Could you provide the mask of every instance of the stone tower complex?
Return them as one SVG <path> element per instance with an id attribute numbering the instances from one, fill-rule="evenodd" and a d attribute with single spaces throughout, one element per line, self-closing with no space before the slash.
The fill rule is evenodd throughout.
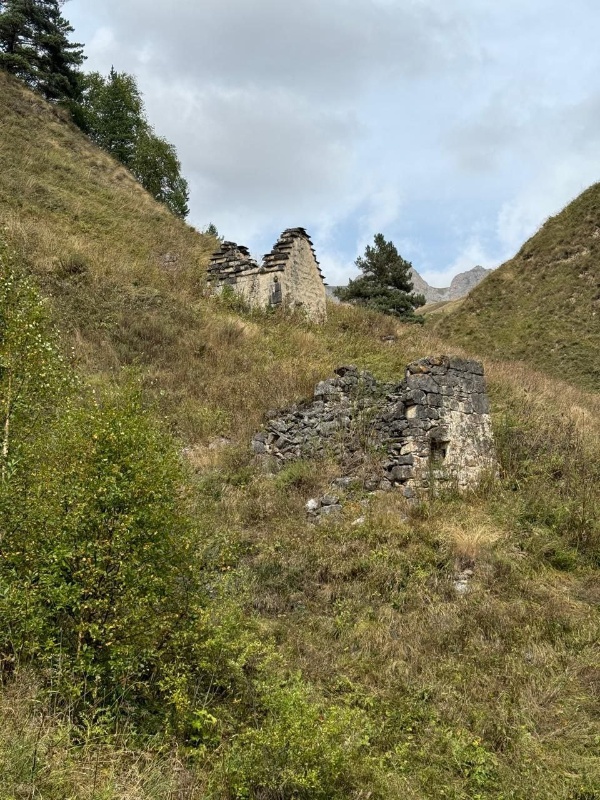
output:
<path id="1" fill-rule="evenodd" d="M 322 323 L 326 318 L 326 292 L 321 271 L 309 236 L 303 228 L 292 228 L 284 231 L 270 253 L 265 255 L 260 266 L 250 255 L 248 249 L 233 242 L 223 242 L 219 251 L 213 254 L 208 269 L 208 277 L 214 291 L 220 291 L 228 285 L 254 308 L 266 308 L 270 306 L 281 306 L 291 309 L 303 309 L 311 320 Z"/>
<path id="2" fill-rule="evenodd" d="M 482 478 L 496 472 L 497 466 L 482 363 L 451 356 L 422 358 L 408 365 L 403 380 L 395 384 L 380 384 L 370 374 L 348 366 L 338 368 L 336 377 L 322 381 L 316 386 L 313 399 L 271 416 L 265 428 L 254 436 L 252 447 L 258 456 L 272 460 L 274 466 L 299 458 L 326 456 L 337 458 L 347 473 L 369 463 L 373 472 L 366 477 L 370 488 L 390 489 L 398 486 L 409 499 L 436 488 L 451 487 L 463 490 L 475 487 Z"/>

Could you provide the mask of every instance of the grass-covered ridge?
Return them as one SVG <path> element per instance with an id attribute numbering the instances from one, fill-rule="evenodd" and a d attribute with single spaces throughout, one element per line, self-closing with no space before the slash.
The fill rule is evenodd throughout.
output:
<path id="1" fill-rule="evenodd" d="M 600 399 L 570 383 L 547 377 L 524 365 L 485 359 L 501 468 L 500 480 L 466 497 L 447 496 L 410 508 L 395 494 L 346 493 L 342 517 L 325 525 L 310 524 L 303 509 L 307 498 L 326 491 L 337 469 L 332 463 L 299 462 L 271 477 L 252 462 L 248 440 L 269 409 L 309 395 L 315 382 L 341 363 L 355 363 L 382 378 L 397 377 L 412 358 L 449 349 L 434 333 L 354 308 L 333 305 L 323 328 L 297 318 L 249 312 L 231 300 L 215 301 L 204 292 L 204 265 L 213 244 L 154 203 L 124 171 L 18 84 L 0 76 L 0 144 L 11 165 L 0 177 L 4 277 L 14 275 L 13 290 L 1 294 L 1 409 L 9 396 L 7 365 L 21 376 L 18 412 L 11 421 L 8 467 L 0 487 L 0 544 L 2 688 L 0 692 L 0 796 L 121 800 L 407 798 L 592 800 L 600 796 L 598 689 L 600 522 Z M 473 571 L 468 593 L 457 593 L 454 580 L 465 568 Z"/>
<path id="2" fill-rule="evenodd" d="M 516 256 L 493 272 L 465 298 L 458 308 L 431 320 L 437 332 L 464 346 L 491 357 L 523 360 L 549 373 L 590 389 L 600 389 L 600 184 L 595 184 L 545 223 L 539 231 L 525 243 Z"/>

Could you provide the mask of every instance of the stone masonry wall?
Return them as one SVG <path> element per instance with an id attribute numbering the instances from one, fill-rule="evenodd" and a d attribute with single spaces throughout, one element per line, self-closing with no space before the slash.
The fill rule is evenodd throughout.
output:
<path id="1" fill-rule="evenodd" d="M 404 379 L 396 384 L 380 384 L 369 374 L 350 366 L 340 367 L 334 377 L 321 382 L 316 386 L 313 400 L 304 402 L 279 413 L 272 412 L 264 430 L 255 435 L 251 446 L 258 456 L 281 463 L 304 457 L 333 455 L 347 468 L 376 454 L 377 474 L 370 477 L 368 488 L 401 488 L 406 497 L 413 497 L 432 487 L 455 486 L 460 490 L 474 487 L 484 475 L 496 470 L 493 439 L 482 365 L 478 362 L 447 356 L 422 358 L 408 365 Z"/>
<path id="2" fill-rule="evenodd" d="M 284 231 L 271 252 L 265 255 L 261 265 L 251 258 L 248 249 L 233 242 L 223 242 L 219 250 L 213 254 L 208 270 L 208 277 L 214 291 L 221 291 L 225 286 L 229 286 L 247 301 L 251 307 L 262 308 L 280 305 L 291 309 L 302 308 L 312 321 L 323 322 L 326 318 L 326 291 L 319 265 L 314 252 L 310 238 L 303 228 L 295 228 Z"/>
<path id="3" fill-rule="evenodd" d="M 222 291 L 224 287 L 228 286 L 243 298 L 251 307 L 265 307 L 269 305 L 274 282 L 274 275 L 263 268 L 251 257 L 247 248 L 230 241 L 224 241 L 219 250 L 213 254 L 209 268 L 208 275 L 215 291 Z"/>
<path id="4" fill-rule="evenodd" d="M 298 308 L 305 310 L 308 316 L 315 321 L 321 322 L 326 319 L 326 290 L 309 239 L 301 236 L 295 236 L 291 244 L 284 270 L 281 276 L 284 304 L 291 309 Z"/>

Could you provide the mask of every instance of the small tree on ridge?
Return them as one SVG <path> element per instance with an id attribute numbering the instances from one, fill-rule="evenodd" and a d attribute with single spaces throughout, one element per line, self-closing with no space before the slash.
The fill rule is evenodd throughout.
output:
<path id="1" fill-rule="evenodd" d="M 425 303 L 424 295 L 414 295 L 411 274 L 412 264 L 400 256 L 393 242 L 385 240 L 383 234 L 379 233 L 374 236 L 374 246 L 367 245 L 364 256 L 357 257 L 355 263 L 363 274 L 350 282 L 347 287 L 339 287 L 335 293 L 341 300 L 369 307 L 380 312 L 398 317 L 404 320 L 420 321 L 414 314 L 414 310 Z"/>

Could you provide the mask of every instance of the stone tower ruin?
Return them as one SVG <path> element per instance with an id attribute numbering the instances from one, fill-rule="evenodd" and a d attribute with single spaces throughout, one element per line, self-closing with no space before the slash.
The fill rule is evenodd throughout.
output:
<path id="1" fill-rule="evenodd" d="M 264 430 L 255 435 L 251 447 L 259 457 L 267 459 L 276 467 L 294 459 L 329 456 L 339 461 L 346 474 L 368 462 L 376 471 L 367 476 L 368 489 L 400 489 L 407 498 L 418 497 L 421 493 L 448 487 L 463 491 L 475 487 L 485 476 L 495 474 L 497 466 L 482 363 L 448 355 L 419 359 L 408 365 L 403 379 L 397 384 L 380 384 L 368 373 L 349 366 L 337 368 L 336 376 L 317 383 L 313 398 L 281 412 L 271 414 Z"/>
<path id="2" fill-rule="evenodd" d="M 228 241 L 223 242 L 219 250 L 212 255 L 208 270 L 208 278 L 214 292 L 221 292 L 225 286 L 229 286 L 253 308 L 264 308 L 281 306 L 288 309 L 303 309 L 310 320 L 323 323 L 326 318 L 326 292 L 322 274 L 309 236 L 303 228 L 291 228 L 283 232 L 271 252 L 265 255 L 261 264 L 252 258 L 247 248 Z"/>

